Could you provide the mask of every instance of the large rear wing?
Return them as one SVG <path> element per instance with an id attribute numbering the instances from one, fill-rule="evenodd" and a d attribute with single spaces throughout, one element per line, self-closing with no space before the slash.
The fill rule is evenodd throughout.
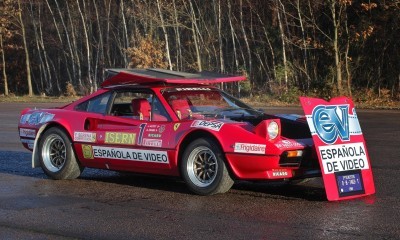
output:
<path id="1" fill-rule="evenodd" d="M 104 87 L 116 85 L 133 84 L 165 83 L 186 84 L 210 84 L 226 82 L 233 82 L 246 80 L 246 76 L 239 76 L 216 73 L 212 72 L 207 72 L 193 73 L 181 72 L 161 69 L 151 68 L 146 69 L 106 69 L 108 76 L 100 86 Z"/>

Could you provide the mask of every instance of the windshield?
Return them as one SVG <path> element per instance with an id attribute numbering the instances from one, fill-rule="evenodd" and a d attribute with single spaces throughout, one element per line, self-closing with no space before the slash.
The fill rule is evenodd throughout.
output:
<path id="1" fill-rule="evenodd" d="M 233 118 L 254 117 L 258 116 L 262 113 L 255 110 L 239 100 L 218 89 L 206 87 L 194 87 L 192 88 L 171 88 L 163 90 L 163 95 L 164 97 L 180 119 L 191 118 Z"/>

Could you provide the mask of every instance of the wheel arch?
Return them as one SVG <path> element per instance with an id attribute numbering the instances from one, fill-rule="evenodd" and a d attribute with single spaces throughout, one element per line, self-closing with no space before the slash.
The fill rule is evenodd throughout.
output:
<path id="1" fill-rule="evenodd" d="M 225 155 L 225 153 L 224 149 L 219 138 L 210 132 L 209 131 L 201 130 L 196 130 L 191 132 L 185 136 L 184 137 L 179 144 L 178 152 L 177 156 L 176 163 L 179 169 L 179 173 L 182 177 L 182 174 L 180 166 L 182 160 L 182 156 L 185 150 L 190 143 L 197 139 L 202 138 L 209 138 L 213 140 L 217 143 L 223 154 Z M 233 177 L 236 175 L 234 175 L 229 162 L 227 160 L 225 156 L 224 157 L 223 159 L 231 176 Z"/>
<path id="2" fill-rule="evenodd" d="M 38 131 L 35 139 L 33 152 L 32 157 L 32 168 L 40 167 L 39 154 L 38 148 L 39 146 L 39 142 L 44 132 L 53 127 L 57 127 L 64 131 L 69 138 L 71 142 L 73 142 L 71 134 L 65 126 L 58 122 L 48 122 L 40 127 Z M 75 155 L 75 151 L 73 147 L 72 148 Z"/>

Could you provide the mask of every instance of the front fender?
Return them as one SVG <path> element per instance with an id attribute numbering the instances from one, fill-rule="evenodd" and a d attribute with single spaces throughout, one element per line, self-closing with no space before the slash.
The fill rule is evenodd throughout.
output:
<path id="1" fill-rule="evenodd" d="M 40 167 L 39 155 L 38 148 L 39 142 L 42 135 L 45 129 L 47 129 L 49 125 L 56 125 L 60 126 L 66 130 L 67 134 L 71 136 L 70 126 L 68 124 L 66 128 L 66 126 L 65 121 L 51 121 L 53 122 L 48 122 L 42 125 L 39 129 L 36 136 L 34 143 L 33 151 L 32 156 L 32 168 Z"/>
<path id="2" fill-rule="evenodd" d="M 39 155 L 38 148 L 40 138 L 43 132 L 49 124 L 50 123 L 45 123 L 47 124 L 42 125 L 38 131 L 35 139 L 34 144 L 32 156 L 32 168 L 40 167 Z"/>

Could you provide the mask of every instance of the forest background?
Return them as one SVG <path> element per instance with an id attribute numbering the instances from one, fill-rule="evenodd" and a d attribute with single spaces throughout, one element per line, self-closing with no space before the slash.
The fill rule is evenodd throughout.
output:
<path id="1" fill-rule="evenodd" d="M 261 101 L 275 99 L 285 102 L 294 102 L 301 95 L 329 98 L 340 95 L 350 96 L 358 102 L 389 105 L 400 100 L 400 0 L 394 0 L 218 0 L 0 0 L 0 93 L 4 96 L 34 96 L 86 95 L 96 90 L 105 77 L 107 68 L 146 67 L 155 67 L 187 72 L 208 71 L 246 75 L 249 81 L 235 85 L 223 86 L 228 91 Z"/>

